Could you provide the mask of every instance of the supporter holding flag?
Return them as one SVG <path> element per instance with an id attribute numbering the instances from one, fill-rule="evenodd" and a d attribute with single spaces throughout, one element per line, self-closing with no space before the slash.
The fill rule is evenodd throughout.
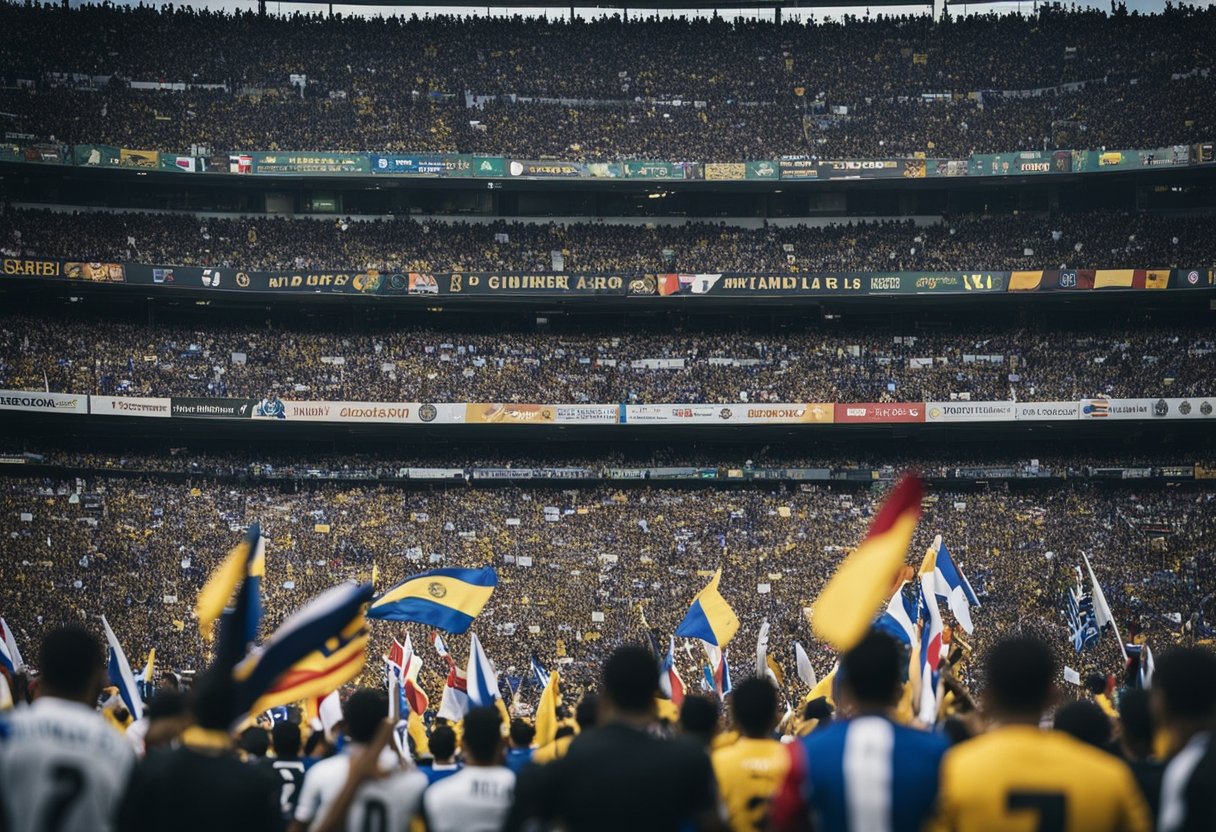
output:
<path id="1" fill-rule="evenodd" d="M 736 686 L 729 702 L 734 724 L 741 736 L 736 742 L 712 752 L 712 761 L 721 801 L 726 810 L 729 826 L 735 832 L 750 832 L 764 827 L 770 801 L 785 777 L 789 766 L 789 755 L 785 747 L 771 736 L 779 720 L 778 691 L 765 676 L 752 676 Z"/>
<path id="2" fill-rule="evenodd" d="M 986 717 L 996 726 L 987 733 L 953 747 L 943 760 L 939 820 L 943 827 L 960 832 L 1002 832 L 1037 827 L 1073 832 L 1102 829 L 1114 832 L 1140 832 L 1152 828 L 1147 808 L 1129 768 L 1118 758 L 1057 731 L 1040 731 L 1039 724 L 1055 694 L 1056 661 L 1049 647 L 1035 638 L 1015 637 L 992 646 L 986 658 L 982 701 Z"/>
<path id="3" fill-rule="evenodd" d="M 116 686 L 123 702 L 134 721 L 140 720 L 143 715 L 143 701 L 140 695 L 136 681 L 125 655 L 104 615 L 101 618 L 110 652 L 108 666 L 108 672 L 110 683 Z"/>
<path id="4" fill-rule="evenodd" d="M 489 566 L 479 569 L 447 568 L 434 570 L 409 577 L 373 600 L 367 615 L 372 619 L 420 623 L 451 633 L 465 633 L 488 602 L 498 581 L 496 571 Z M 436 640 L 436 647 L 442 653 L 447 651 L 441 648 L 441 640 Z"/>
<path id="5" fill-rule="evenodd" d="M 31 705 L 6 712 L 0 720 L 0 828 L 10 832 L 44 832 L 48 829 L 67 832 L 107 832 L 115 828 L 115 815 L 136 758 L 130 745 L 95 709 L 106 675 L 105 652 L 95 636 L 73 625 L 47 633 L 39 650 L 40 694 Z"/>
<path id="6" fill-rule="evenodd" d="M 898 643 L 884 632 L 872 631 L 841 657 L 838 671 L 840 708 L 849 718 L 838 719 L 789 745 L 789 769 L 773 802 L 770 818 L 775 830 L 825 829 L 840 832 L 913 832 L 920 830 L 931 814 L 937 798 L 939 765 L 947 742 L 936 735 L 899 725 L 892 718 L 901 694 L 904 659 Z"/>
<path id="7" fill-rule="evenodd" d="M 933 574 L 934 591 L 937 598 L 946 602 L 949 609 L 967 634 L 973 634 L 973 626 L 970 610 L 981 606 L 978 598 L 971 585 L 955 562 L 939 534 L 935 539 L 931 549 L 934 553 Z"/>

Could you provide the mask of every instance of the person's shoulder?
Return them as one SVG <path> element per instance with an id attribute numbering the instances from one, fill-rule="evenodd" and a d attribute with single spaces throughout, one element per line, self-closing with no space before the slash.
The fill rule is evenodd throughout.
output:
<path id="1" fill-rule="evenodd" d="M 904 745 L 915 753 L 933 754 L 939 757 L 945 754 L 949 747 L 949 741 L 940 734 L 913 727 L 893 723 L 897 743 Z"/>

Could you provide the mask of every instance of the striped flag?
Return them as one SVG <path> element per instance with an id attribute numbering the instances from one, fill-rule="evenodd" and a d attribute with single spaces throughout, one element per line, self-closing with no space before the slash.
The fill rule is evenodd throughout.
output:
<path id="1" fill-rule="evenodd" d="M 25 672 L 25 665 L 17 645 L 13 631 L 4 619 L 0 617 L 0 628 L 3 632 L 3 636 L 0 640 L 0 664 L 8 669 L 10 673 L 16 674 Z"/>
<path id="2" fill-rule="evenodd" d="M 470 641 L 470 652 L 466 674 L 468 699 L 474 707 L 492 706 L 496 700 L 501 699 L 496 672 L 485 653 L 477 636 L 473 634 Z"/>
<path id="3" fill-rule="evenodd" d="M 669 644 L 669 648 L 660 665 L 660 672 L 659 685 L 663 697 L 672 701 L 678 709 L 682 704 L 685 696 L 686 688 L 679 674 L 674 661 L 674 637 L 672 637 Z"/>

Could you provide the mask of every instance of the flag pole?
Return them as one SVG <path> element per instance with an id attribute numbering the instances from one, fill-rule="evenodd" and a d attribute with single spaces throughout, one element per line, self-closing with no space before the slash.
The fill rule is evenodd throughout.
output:
<path id="1" fill-rule="evenodd" d="M 1117 625 L 1117 621 L 1112 610 L 1111 612 L 1110 619 L 1113 631 L 1116 637 L 1125 662 L 1129 659 L 1125 644 L 1122 638 Z M 1106 601 L 1104 592 L 1097 581 L 1091 565 L 1086 553 L 1082 550 L 1081 553 L 1085 563 L 1092 585 L 1096 586 L 1102 594 L 1104 604 L 1109 611 L 1109 605 Z"/>

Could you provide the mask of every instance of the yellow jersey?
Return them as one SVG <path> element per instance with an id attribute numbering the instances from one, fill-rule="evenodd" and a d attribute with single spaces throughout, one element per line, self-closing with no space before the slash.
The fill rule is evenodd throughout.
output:
<path id="1" fill-rule="evenodd" d="M 538 764 L 545 764 L 560 758 L 564 757 L 571 743 L 576 735 L 567 735 L 557 739 L 553 742 L 536 749 L 533 754 L 532 758 L 532 762 Z"/>
<path id="2" fill-rule="evenodd" d="M 769 803 L 789 770 L 789 754 L 787 749 L 777 740 L 740 737 L 735 743 L 712 752 L 712 763 L 719 789 L 720 798 L 727 812 L 730 828 L 735 832 L 753 832 L 766 829 Z"/>
<path id="3" fill-rule="evenodd" d="M 937 829 L 955 832 L 1150 832 L 1150 814 L 1129 767 L 1114 756 L 1080 742 L 1067 735 L 1026 726 L 1003 727 L 951 748 L 942 762 Z"/>

